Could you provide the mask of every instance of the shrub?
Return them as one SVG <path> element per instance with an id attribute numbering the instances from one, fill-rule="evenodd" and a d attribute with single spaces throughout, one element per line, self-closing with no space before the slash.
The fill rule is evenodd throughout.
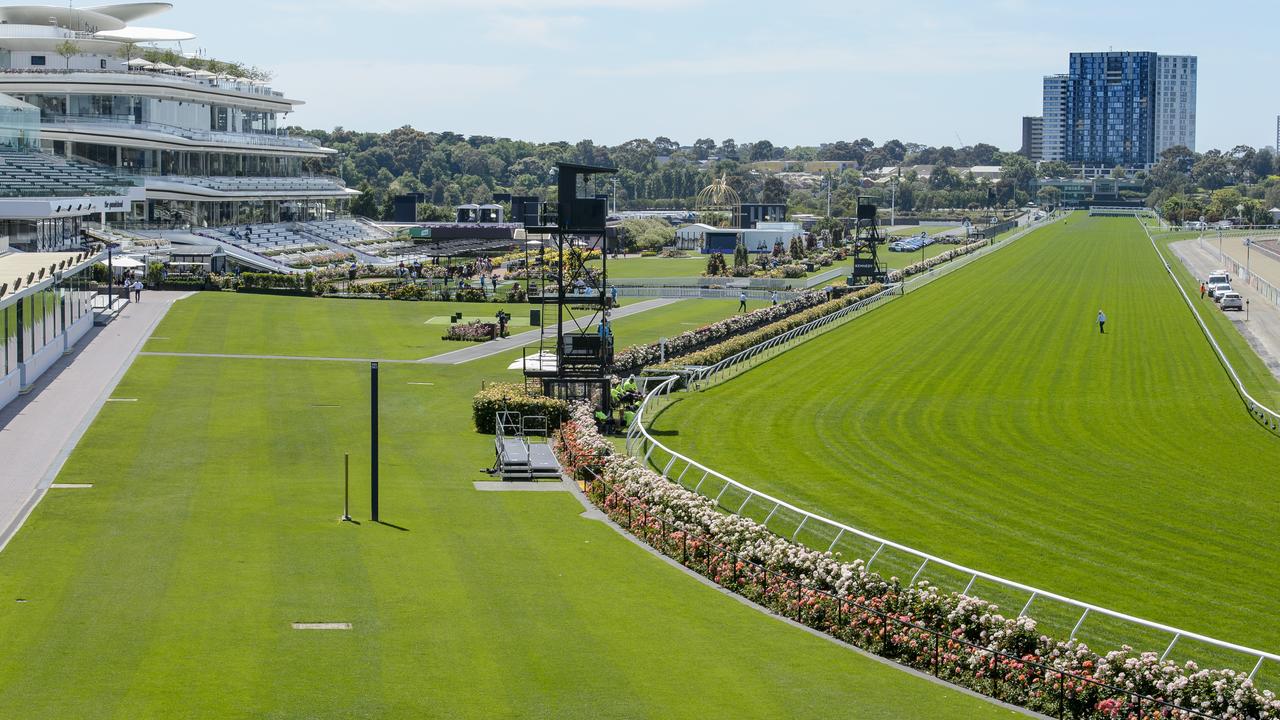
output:
<path id="1" fill-rule="evenodd" d="M 477 432 L 489 434 L 496 433 L 495 418 L 497 411 L 514 411 L 526 415 L 542 415 L 547 417 L 549 429 L 556 429 L 569 417 L 569 407 L 566 401 L 528 392 L 526 385 L 515 383 L 510 384 L 496 383 L 487 386 L 473 397 L 473 419 Z"/>
<path id="2" fill-rule="evenodd" d="M 723 253 L 719 252 L 715 252 L 708 256 L 706 269 L 704 274 L 709 277 L 722 277 L 727 275 L 728 269 Z"/>
<path id="3" fill-rule="evenodd" d="M 689 353 L 669 357 L 667 363 L 651 368 L 660 371 L 672 371 L 682 366 L 699 366 L 712 365 L 753 346 L 832 313 L 883 291 L 883 286 L 876 284 L 791 315 L 752 331 L 737 335 L 704 349 Z"/>
<path id="4" fill-rule="evenodd" d="M 495 339 L 497 335 L 498 327 L 496 323 L 473 321 L 468 323 L 451 324 L 442 339 L 453 341 L 484 342 Z"/>
<path id="5" fill-rule="evenodd" d="M 803 265 L 790 264 L 786 265 L 783 265 L 780 269 L 784 278 L 802 278 L 806 273 L 806 269 Z"/>

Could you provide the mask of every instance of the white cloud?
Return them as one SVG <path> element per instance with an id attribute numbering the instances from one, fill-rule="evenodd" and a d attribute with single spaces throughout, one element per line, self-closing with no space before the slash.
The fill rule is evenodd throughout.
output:
<path id="1" fill-rule="evenodd" d="M 498 14 L 487 17 L 483 22 L 485 27 L 485 39 L 492 42 L 518 46 L 531 46 L 549 48 L 554 47 L 563 42 L 568 35 L 584 26 L 585 22 L 581 16 L 535 16 Z"/>

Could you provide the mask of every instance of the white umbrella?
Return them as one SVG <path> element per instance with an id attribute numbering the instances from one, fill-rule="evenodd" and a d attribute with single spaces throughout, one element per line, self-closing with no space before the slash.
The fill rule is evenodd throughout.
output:
<path id="1" fill-rule="evenodd" d="M 215 74 L 205 70 L 198 70 L 194 72 L 194 77 L 203 79 L 214 78 Z"/>
<path id="2" fill-rule="evenodd" d="M 197 72 L 193 69 L 185 66 L 180 66 L 175 68 L 175 72 L 180 75 L 189 76 L 193 75 Z"/>
<path id="3" fill-rule="evenodd" d="M 136 58 L 129 60 L 126 64 L 127 66 L 133 68 L 150 68 L 154 66 L 154 63 L 143 58 Z"/>
<path id="4" fill-rule="evenodd" d="M 145 267 L 146 264 L 138 260 L 124 256 L 117 256 L 112 259 L 112 264 L 113 268 L 130 269 Z"/>
<path id="5" fill-rule="evenodd" d="M 161 62 L 153 65 L 151 69 L 159 71 L 171 71 L 176 69 L 175 67 L 163 62 Z"/>

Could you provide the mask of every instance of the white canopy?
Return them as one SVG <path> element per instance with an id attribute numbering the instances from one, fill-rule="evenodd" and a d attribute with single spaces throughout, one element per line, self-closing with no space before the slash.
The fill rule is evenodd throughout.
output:
<path id="1" fill-rule="evenodd" d="M 153 64 L 152 69 L 162 71 L 171 71 L 176 69 L 175 67 L 163 62 Z"/>
<path id="2" fill-rule="evenodd" d="M 512 370 L 518 370 L 525 369 L 537 371 L 552 371 L 556 370 L 557 364 L 557 358 L 554 353 L 544 352 L 535 355 L 520 357 L 510 364 L 507 369 Z"/>
<path id="3" fill-rule="evenodd" d="M 205 70 L 198 70 L 194 72 L 194 77 L 205 79 L 215 77 L 215 74 Z"/>
<path id="4" fill-rule="evenodd" d="M 193 75 L 197 72 L 195 70 L 189 67 L 184 66 L 180 66 L 175 69 L 176 73 L 181 75 L 188 76 Z"/>
<path id="5" fill-rule="evenodd" d="M 145 267 L 146 264 L 138 260 L 125 256 L 114 256 L 111 261 L 113 269 L 117 268 L 124 269 L 131 269 Z"/>
<path id="6" fill-rule="evenodd" d="M 126 64 L 127 66 L 133 68 L 149 68 L 154 66 L 154 63 L 143 58 L 136 58 L 129 60 Z"/>

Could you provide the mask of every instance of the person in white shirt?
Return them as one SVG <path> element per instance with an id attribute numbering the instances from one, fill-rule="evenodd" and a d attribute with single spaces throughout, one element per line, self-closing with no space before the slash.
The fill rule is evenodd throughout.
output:
<path id="1" fill-rule="evenodd" d="M 1101 310 L 1098 311 L 1097 320 L 1099 327 L 1100 333 L 1105 334 L 1105 324 L 1107 319 L 1105 313 Z"/>

